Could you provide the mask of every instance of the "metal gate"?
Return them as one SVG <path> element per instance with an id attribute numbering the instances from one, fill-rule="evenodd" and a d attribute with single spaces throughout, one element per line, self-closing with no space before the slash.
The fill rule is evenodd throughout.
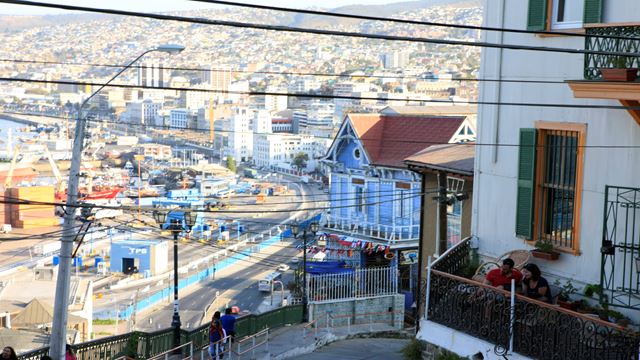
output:
<path id="1" fill-rule="evenodd" d="M 640 309 L 640 188 L 635 188 L 611 186 L 605 186 L 605 200 L 603 234 L 601 252 L 601 276 L 600 283 L 602 290 L 601 301 L 612 305 L 629 308 Z"/>

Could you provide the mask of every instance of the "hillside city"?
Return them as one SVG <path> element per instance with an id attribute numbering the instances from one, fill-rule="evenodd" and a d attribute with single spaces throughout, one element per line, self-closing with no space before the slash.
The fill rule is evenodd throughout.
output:
<path id="1" fill-rule="evenodd" d="M 24 360 L 191 359 L 569 359 L 638 359 L 640 355 L 640 186 L 636 177 L 640 167 L 639 22 L 637 1 L 529 0 L 425 0 L 394 2 L 334 0 L 282 8 L 287 1 L 256 4 L 207 0 L 154 5 L 139 12 L 143 2 L 97 6 L 95 1 L 0 1 L 0 248 L 0 359 Z"/>

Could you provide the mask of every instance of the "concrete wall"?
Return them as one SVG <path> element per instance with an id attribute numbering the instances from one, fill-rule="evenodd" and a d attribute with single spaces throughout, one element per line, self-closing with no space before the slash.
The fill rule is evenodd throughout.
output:
<path id="1" fill-rule="evenodd" d="M 318 319 L 318 326 L 326 326 L 327 318 L 327 314 L 330 314 L 329 319 L 330 326 L 347 326 L 349 320 L 351 325 L 358 324 L 381 323 L 385 323 L 393 326 L 399 329 L 403 328 L 404 316 L 404 295 L 398 294 L 395 295 L 358 299 L 352 299 L 318 303 L 311 303 L 309 312 L 311 321 Z"/>

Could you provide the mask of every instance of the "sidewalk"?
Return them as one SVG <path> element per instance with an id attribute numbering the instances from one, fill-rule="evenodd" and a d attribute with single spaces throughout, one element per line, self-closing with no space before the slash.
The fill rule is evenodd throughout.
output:
<path id="1" fill-rule="evenodd" d="M 366 324 L 347 327 L 321 328 L 315 329 L 299 324 L 269 331 L 268 342 L 252 349 L 253 338 L 243 342 L 240 338 L 233 346 L 234 353 L 225 355 L 225 359 L 250 359 L 265 360 L 300 359 L 320 359 L 332 357 L 336 359 L 370 359 L 373 353 L 368 350 L 375 351 L 376 359 L 401 359 L 399 350 L 407 342 L 405 333 L 386 324 Z M 255 343 L 259 344 L 266 340 L 265 335 L 255 339 Z M 200 359 L 200 352 L 196 351 L 193 359 Z M 324 348 L 322 347 L 336 342 L 340 343 Z M 316 355 L 310 354 L 321 348 Z M 351 342 L 358 343 L 351 346 Z M 365 353 L 362 349 L 368 349 Z M 346 344 L 341 341 L 346 340 Z"/>

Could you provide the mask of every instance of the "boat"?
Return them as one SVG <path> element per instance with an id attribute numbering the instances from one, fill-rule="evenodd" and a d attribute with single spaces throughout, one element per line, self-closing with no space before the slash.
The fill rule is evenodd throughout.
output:
<path id="1" fill-rule="evenodd" d="M 93 192 L 93 193 L 82 196 L 82 193 L 81 195 L 81 199 L 79 199 L 85 201 L 88 200 L 110 200 L 115 199 L 122 189 L 120 188 L 113 188 L 115 189 Z"/>

